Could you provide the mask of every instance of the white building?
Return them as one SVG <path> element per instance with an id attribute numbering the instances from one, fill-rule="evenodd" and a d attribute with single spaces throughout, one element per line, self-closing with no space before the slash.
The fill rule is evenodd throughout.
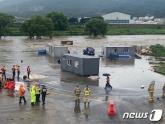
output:
<path id="1" fill-rule="evenodd" d="M 156 18 L 153 20 L 159 24 L 163 24 L 164 26 L 165 22 L 165 18 Z"/>
<path id="2" fill-rule="evenodd" d="M 129 24 L 131 19 L 131 16 L 127 14 L 118 12 L 112 12 L 114 13 L 110 13 L 102 16 L 107 23 L 112 24 Z"/>

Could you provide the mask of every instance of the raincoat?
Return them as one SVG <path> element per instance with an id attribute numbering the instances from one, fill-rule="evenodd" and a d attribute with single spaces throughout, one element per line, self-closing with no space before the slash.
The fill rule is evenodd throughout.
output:
<path id="1" fill-rule="evenodd" d="M 24 96 L 25 92 L 25 88 L 23 84 L 20 84 L 19 93 L 20 98 L 21 97 Z"/>
<path id="2" fill-rule="evenodd" d="M 36 90 L 35 86 L 32 86 L 31 91 L 30 89 L 31 102 L 31 103 L 35 103 L 36 101 Z"/>

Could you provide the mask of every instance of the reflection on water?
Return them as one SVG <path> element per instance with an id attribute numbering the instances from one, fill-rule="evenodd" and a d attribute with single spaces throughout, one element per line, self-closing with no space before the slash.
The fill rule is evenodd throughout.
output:
<path id="1" fill-rule="evenodd" d="M 102 66 L 108 66 L 106 67 L 115 66 L 134 66 L 135 63 L 135 59 L 134 58 L 126 59 L 127 58 L 123 59 L 119 59 L 113 60 L 103 58 L 101 59 L 102 63 L 101 61 Z"/>
<path id="2" fill-rule="evenodd" d="M 75 102 L 74 112 L 77 113 L 81 113 L 81 110 L 80 103 L 77 103 Z"/>
<path id="3" fill-rule="evenodd" d="M 67 72 L 61 71 L 61 80 L 62 82 L 71 83 L 84 84 L 85 85 L 86 84 L 95 86 L 99 86 L 99 80 L 97 79 L 91 79 L 88 77 L 83 77 L 73 74 L 69 72 Z"/>
<path id="4" fill-rule="evenodd" d="M 114 88 L 140 88 L 141 85 L 147 86 L 153 80 L 155 80 L 157 84 L 156 87 L 162 86 L 164 81 L 165 81 L 165 77 L 159 74 L 152 72 L 150 66 L 146 57 L 142 59 L 115 60 L 111 61 L 106 59 L 100 59 L 100 70 L 99 79 L 94 80 L 87 77 L 82 77 L 66 72 L 61 71 L 60 66 L 57 62 L 57 59 L 53 59 L 48 57 L 42 56 L 37 56 L 36 49 L 46 47 L 48 42 L 30 41 L 24 40 L 24 37 L 8 37 L 9 41 L 0 41 L 0 64 L 5 64 L 10 72 L 13 64 L 19 64 L 21 67 L 21 75 L 26 74 L 26 65 L 30 65 L 33 73 L 38 74 L 45 75 L 49 77 L 43 80 L 43 82 L 47 82 L 52 81 L 68 83 L 77 83 L 94 85 L 98 86 L 103 87 L 105 86 L 106 80 L 104 76 L 101 75 L 104 73 L 111 73 L 111 83 Z M 69 48 L 71 52 L 75 51 L 82 54 L 82 51 L 85 47 L 90 46 L 94 47 L 96 50 L 96 55 L 100 55 L 103 46 L 114 45 L 147 45 L 159 43 L 161 44 L 165 44 L 165 36 L 161 36 L 109 36 L 104 39 L 89 39 L 85 37 L 81 36 L 62 37 L 58 37 L 54 39 L 55 41 L 68 40 L 74 40 L 74 45 Z M 23 63 L 20 61 L 23 60 Z"/>

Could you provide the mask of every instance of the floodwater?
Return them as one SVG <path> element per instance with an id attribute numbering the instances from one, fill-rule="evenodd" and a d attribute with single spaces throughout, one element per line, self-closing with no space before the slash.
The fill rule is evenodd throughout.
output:
<path id="1" fill-rule="evenodd" d="M 156 81 L 156 86 L 159 90 L 165 81 L 165 76 L 152 72 L 148 61 L 148 57 L 143 57 L 142 59 L 128 60 L 120 60 L 112 61 L 105 59 L 100 59 L 100 70 L 99 79 L 93 79 L 80 77 L 76 75 L 72 74 L 68 72 L 62 72 L 59 65 L 56 60 L 47 56 L 38 56 L 36 52 L 38 48 L 45 48 L 49 42 L 54 42 L 58 45 L 60 40 L 73 40 L 75 44 L 68 49 L 73 53 L 78 54 L 78 53 L 82 54 L 82 51 L 85 47 L 90 46 L 94 47 L 96 50 L 96 55 L 99 56 L 103 47 L 111 45 L 115 46 L 124 45 L 137 45 L 139 46 L 146 45 L 146 46 L 159 43 L 165 45 L 165 36 L 161 35 L 134 35 L 130 36 L 108 36 L 102 39 L 91 39 L 85 36 L 57 37 L 51 40 L 46 40 L 46 39 L 30 41 L 26 40 L 26 37 L 7 37 L 3 40 L 0 41 L 0 64 L 5 64 L 8 69 L 8 73 L 12 72 L 11 71 L 12 64 L 18 64 L 21 66 L 22 74 L 23 76 L 26 72 L 27 65 L 31 66 L 33 74 L 38 74 L 46 76 L 46 78 L 41 80 L 41 82 L 52 84 L 60 85 L 61 84 L 66 85 L 70 83 L 70 85 L 77 83 L 94 85 L 101 87 L 105 87 L 105 77 L 101 75 L 104 73 L 111 73 L 111 83 L 114 88 L 119 88 L 126 89 L 124 88 L 133 89 L 140 89 L 141 85 L 148 86 L 149 83 L 154 80 Z M 23 63 L 20 61 L 23 60 Z"/>

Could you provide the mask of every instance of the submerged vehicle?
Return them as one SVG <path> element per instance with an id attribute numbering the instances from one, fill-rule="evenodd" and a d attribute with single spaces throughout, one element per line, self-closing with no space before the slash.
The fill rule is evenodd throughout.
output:
<path id="1" fill-rule="evenodd" d="M 83 50 L 83 55 L 87 55 L 94 56 L 95 54 L 95 49 L 91 47 L 87 47 L 87 48 Z"/>
<path id="2" fill-rule="evenodd" d="M 38 51 L 38 55 L 46 55 L 47 53 L 46 49 L 38 49 L 37 53 Z"/>

